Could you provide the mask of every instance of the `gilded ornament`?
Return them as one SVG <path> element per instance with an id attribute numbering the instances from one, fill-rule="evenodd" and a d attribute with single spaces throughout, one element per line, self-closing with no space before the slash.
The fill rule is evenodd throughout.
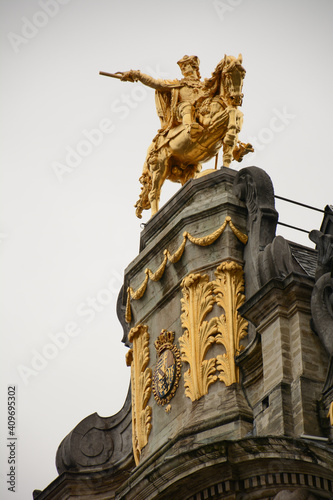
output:
<path id="1" fill-rule="evenodd" d="M 130 299 L 137 300 L 142 298 L 146 290 L 149 278 L 153 281 L 158 281 L 163 276 L 168 261 L 174 264 L 180 260 L 185 249 L 186 241 L 188 240 L 193 244 L 200 246 L 207 246 L 215 242 L 223 233 L 227 225 L 229 226 L 236 237 L 244 244 L 246 244 L 248 237 L 236 228 L 232 222 L 231 217 L 227 216 L 224 222 L 217 230 L 210 234 L 203 237 L 198 238 L 191 235 L 187 232 L 183 232 L 183 240 L 180 246 L 174 254 L 170 254 L 169 250 L 165 249 L 163 253 L 164 257 L 162 262 L 157 271 L 153 272 L 149 269 L 145 269 L 145 279 L 135 292 L 132 287 L 128 287 L 127 292 L 127 300 L 125 318 L 126 322 L 130 323 L 132 319 L 130 303 Z"/>
<path id="2" fill-rule="evenodd" d="M 243 269 L 241 265 L 233 261 L 226 261 L 219 265 L 215 273 L 217 279 L 214 283 L 214 291 L 216 295 L 216 302 L 224 310 L 224 314 L 217 318 L 217 323 L 218 333 L 215 338 L 217 344 L 223 345 L 225 349 L 225 353 L 217 356 L 217 369 L 219 372 L 219 379 L 228 386 L 239 381 L 239 370 L 235 363 L 235 356 L 238 355 L 241 349 L 240 342 L 247 334 L 247 330 L 248 322 L 238 314 L 238 308 L 245 302 L 244 289 Z"/>
<path id="3" fill-rule="evenodd" d="M 188 238 L 190 242 L 199 246 L 207 246 L 211 244 L 217 240 L 225 230 L 227 224 L 227 220 L 225 220 L 225 222 L 214 232 L 204 237 L 198 238 L 192 236 L 187 232 L 184 233 L 184 237 Z"/>
<path id="4" fill-rule="evenodd" d="M 332 427 L 333 425 L 333 402 L 331 402 L 329 409 L 329 411 L 327 415 L 327 419 L 328 418 L 330 419 L 330 423 Z"/>
<path id="5" fill-rule="evenodd" d="M 171 408 L 171 404 L 168 404 L 173 397 L 179 385 L 179 381 L 181 372 L 181 364 L 180 353 L 178 349 L 174 344 L 174 333 L 164 329 L 154 344 L 158 354 L 158 359 L 153 374 L 153 392 L 156 402 L 160 405 L 166 405 L 166 411 L 169 412 Z"/>
<path id="6" fill-rule="evenodd" d="M 200 399 L 203 395 L 207 394 L 209 386 L 217 380 L 215 365 L 215 358 L 205 359 L 207 353 L 210 347 L 214 343 L 217 330 L 217 324 L 216 317 L 207 322 L 205 318 L 212 309 L 214 304 L 213 288 L 214 284 L 210 283 L 207 275 L 191 274 L 184 278 L 181 285 L 182 291 L 182 296 L 181 303 L 182 309 L 181 320 L 182 326 L 185 330 L 183 336 L 179 338 L 182 360 L 188 363 L 189 368 L 184 375 L 185 395 L 193 401 Z"/>
<path id="7" fill-rule="evenodd" d="M 161 127 L 149 147 L 140 180 L 142 186 L 139 199 L 136 204 L 136 214 L 140 219 L 143 210 L 151 208 L 152 216 L 158 211 L 161 187 L 166 179 L 183 184 L 188 180 L 195 177 L 201 170 L 201 164 L 218 155 L 219 150 L 223 147 L 223 165 L 229 167 L 232 160 L 241 161 L 244 155 L 253 150 L 252 145 L 240 143 L 238 137 L 243 121 L 243 114 L 237 107 L 242 105 L 243 96 L 242 89 L 245 71 L 242 65 L 242 57 L 225 56 L 217 65 L 211 77 L 202 81 L 200 74 L 198 57 L 185 55 L 178 63 L 183 76 L 182 80 L 157 80 L 137 70 L 113 73 L 100 72 L 100 74 L 130 82 L 139 82 L 154 89 L 157 113 L 161 122 Z"/>
<path id="8" fill-rule="evenodd" d="M 230 217 L 228 216 L 227 215 L 226 220 L 229 224 L 230 227 L 234 234 L 244 245 L 246 244 L 248 240 L 248 236 L 243 233 L 237 228 L 234 225 Z"/>
<path id="9" fill-rule="evenodd" d="M 129 350 L 126 356 L 126 365 L 131 367 L 132 408 L 132 436 L 133 452 L 136 464 L 138 465 L 140 458 L 142 449 L 147 445 L 149 435 L 151 431 L 151 408 L 148 403 L 151 394 L 152 378 L 152 370 L 148 367 L 149 359 L 149 338 L 148 327 L 145 325 L 138 325 L 130 330 L 128 338 L 133 345 L 133 348 Z"/>
<path id="10" fill-rule="evenodd" d="M 183 241 L 179 248 L 178 249 L 174 254 L 170 254 L 170 252 L 166 249 L 165 248 L 164 253 L 167 257 L 169 261 L 169 262 L 173 263 L 173 264 L 178 262 L 181 258 L 185 249 L 186 241 L 186 237 L 183 236 Z"/>
<path id="11" fill-rule="evenodd" d="M 146 271 L 149 277 L 152 281 L 159 281 L 163 275 L 165 270 L 168 258 L 166 254 L 165 255 L 162 263 L 158 269 L 155 273 L 152 273 L 148 268 Z"/>

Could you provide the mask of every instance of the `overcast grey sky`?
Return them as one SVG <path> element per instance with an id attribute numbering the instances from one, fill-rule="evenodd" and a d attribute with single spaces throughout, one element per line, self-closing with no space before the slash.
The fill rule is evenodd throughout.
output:
<path id="1" fill-rule="evenodd" d="M 333 203 L 331 154 L 332 134 L 332 25 L 333 3 L 329 0 L 168 0 L 121 0 L 2 0 L 0 7 L 2 80 L 1 105 L 1 202 L 2 206 L 0 222 L 2 354 L 1 407 L 6 409 L 7 385 L 17 385 L 17 451 L 18 463 L 17 493 L 8 492 L 6 482 L 8 451 L 6 447 L 6 413 L 1 415 L 1 499 L 30 499 L 33 488 L 44 489 L 57 475 L 54 463 L 57 446 L 81 419 L 96 411 L 103 416 L 110 416 L 120 409 L 125 399 L 129 381 L 129 371 L 124 362 L 126 349 L 121 343 L 122 331 L 114 310 L 124 270 L 139 251 L 140 222 L 148 221 L 149 213 L 139 222 L 132 208 L 140 193 L 139 178 L 147 149 L 159 126 L 152 89 L 99 76 L 99 70 L 111 72 L 134 69 L 165 78 L 181 77 L 177 62 L 184 54 L 195 54 L 201 59 L 201 77 L 208 77 L 225 53 L 236 56 L 241 52 L 247 73 L 244 85 L 244 125 L 239 139 L 255 144 L 256 154 L 247 156 L 241 164 L 231 163 L 234 169 L 257 164 L 271 176 L 277 194 L 322 208 Z M 279 202 L 277 206 L 281 221 L 308 229 L 319 228 L 322 215 Z M 278 234 L 312 247 L 306 235 L 278 227 Z M 169 183 L 163 190 L 163 202 L 180 187 Z"/>

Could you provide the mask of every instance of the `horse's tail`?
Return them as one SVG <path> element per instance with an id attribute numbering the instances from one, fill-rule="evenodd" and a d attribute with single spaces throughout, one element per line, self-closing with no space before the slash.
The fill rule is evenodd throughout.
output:
<path id="1" fill-rule="evenodd" d="M 149 198 L 149 194 L 151 190 L 152 186 L 151 176 L 148 169 L 144 169 L 144 170 L 139 180 L 142 185 L 140 194 L 138 200 L 135 205 L 136 211 L 136 215 L 138 218 L 142 218 L 142 211 L 148 209 L 151 207 Z"/>

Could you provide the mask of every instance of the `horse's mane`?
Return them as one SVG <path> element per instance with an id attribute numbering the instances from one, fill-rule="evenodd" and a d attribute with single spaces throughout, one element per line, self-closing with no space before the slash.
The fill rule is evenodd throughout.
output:
<path id="1" fill-rule="evenodd" d="M 211 77 L 204 80 L 204 89 L 209 96 L 215 96 L 220 90 L 220 86 L 223 72 L 229 71 L 236 65 L 238 66 L 245 72 L 244 68 L 241 66 L 240 55 L 238 59 L 233 56 L 225 56 L 218 64 L 213 72 Z"/>
<path id="2" fill-rule="evenodd" d="M 214 96 L 219 90 L 222 76 L 222 72 L 224 64 L 225 64 L 225 60 L 223 58 L 218 64 L 215 69 L 212 73 L 212 75 L 210 78 L 206 78 L 203 85 L 204 89 L 210 96 Z"/>

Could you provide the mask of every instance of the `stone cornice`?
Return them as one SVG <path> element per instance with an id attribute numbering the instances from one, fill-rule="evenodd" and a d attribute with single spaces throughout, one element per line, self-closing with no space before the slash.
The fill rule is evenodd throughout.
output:
<path id="1" fill-rule="evenodd" d="M 242 439 L 234 442 L 230 441 L 213 439 L 205 444 L 193 443 L 189 446 L 188 442 L 182 452 L 177 444 L 175 450 L 170 446 L 162 454 L 158 452 L 147 461 L 142 463 L 131 476 L 130 480 L 120 488 L 116 497 L 117 500 L 142 500 L 146 498 L 157 498 L 161 500 L 172 498 L 174 494 L 179 498 L 188 498 L 188 487 L 190 478 L 192 494 L 196 493 L 217 483 L 224 481 L 229 482 L 229 490 L 242 490 L 246 483 L 250 488 L 253 482 L 259 475 L 262 479 L 262 487 L 275 485 L 275 495 L 279 490 L 294 486 L 301 486 L 305 476 L 309 477 L 315 487 L 317 477 L 322 478 L 318 483 L 320 488 L 329 492 L 333 487 L 333 453 L 328 447 L 315 443 L 310 443 L 305 440 L 275 437 L 252 437 Z M 279 478 L 279 482 L 272 481 L 273 475 Z M 302 474 L 302 478 L 296 475 Z"/>
<path id="2" fill-rule="evenodd" d="M 213 494 L 215 490 L 226 495 L 231 492 L 252 491 L 260 487 L 261 492 L 271 492 L 264 497 L 273 497 L 282 489 L 307 488 L 316 495 L 320 494 L 327 499 L 333 494 L 333 450 L 328 445 L 303 439 L 280 437 L 249 437 L 234 441 L 219 439 L 207 439 L 204 444 L 192 442 L 189 447 L 187 433 L 178 436 L 134 470 L 131 474 L 111 468 L 98 472 L 64 472 L 42 492 L 33 494 L 36 500 L 64 500 L 68 498 L 90 499 L 93 491 L 94 498 L 104 500 L 142 500 L 149 498 L 164 500 L 171 498 L 189 498 L 189 480 L 191 484 L 191 491 L 194 496 L 209 487 L 207 499 L 216 498 Z M 184 450 L 179 449 L 177 443 L 181 444 L 184 439 Z"/>
<path id="3" fill-rule="evenodd" d="M 237 175 L 237 171 L 224 167 L 221 168 L 221 169 L 201 177 L 187 181 L 185 185 L 179 189 L 171 199 L 150 219 L 141 233 L 140 244 L 140 251 L 147 246 L 148 243 L 160 233 L 161 229 L 168 225 L 169 222 L 180 212 L 184 211 L 184 207 L 189 203 L 196 194 L 200 191 L 221 183 L 227 183 L 232 185 L 235 177 Z M 246 211 L 244 204 L 237 200 L 236 204 L 239 204 Z"/>
<path id="4" fill-rule="evenodd" d="M 313 287 L 313 279 L 303 275 L 292 273 L 283 279 L 275 278 L 270 280 L 241 306 L 239 310 L 241 315 L 253 323 L 256 327 L 274 319 L 278 315 L 283 315 L 288 317 L 298 310 L 311 314 L 310 304 L 310 300 Z"/>

